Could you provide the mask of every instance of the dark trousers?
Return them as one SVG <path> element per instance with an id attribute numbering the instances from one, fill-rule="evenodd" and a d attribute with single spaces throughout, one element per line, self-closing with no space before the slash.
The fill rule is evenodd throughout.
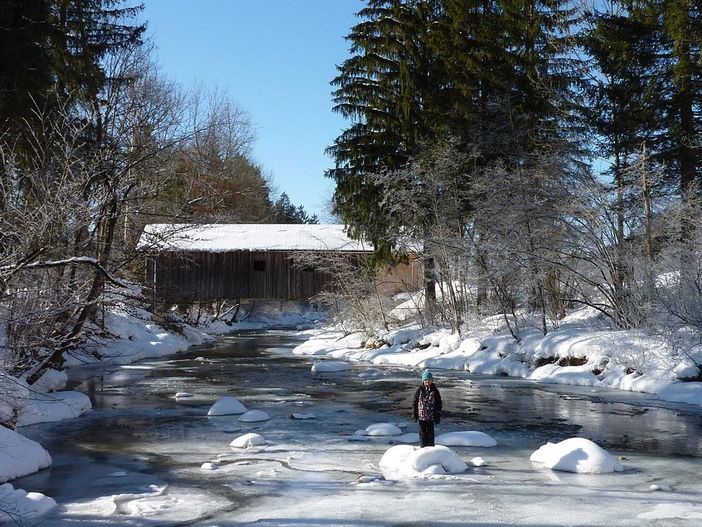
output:
<path id="1" fill-rule="evenodd" d="M 434 422 L 430 420 L 419 420 L 419 427 L 420 447 L 435 446 L 435 441 Z"/>

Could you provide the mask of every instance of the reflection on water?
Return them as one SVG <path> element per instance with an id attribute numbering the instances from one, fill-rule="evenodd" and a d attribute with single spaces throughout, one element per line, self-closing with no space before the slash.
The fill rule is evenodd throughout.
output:
<path id="1" fill-rule="evenodd" d="M 227 445 L 236 432 L 255 431 L 257 426 L 268 426 L 265 433 L 278 442 L 295 444 L 310 440 L 333 443 L 353 433 L 362 424 L 379 420 L 409 422 L 411 397 L 418 383 L 417 372 L 394 367 L 381 368 L 354 362 L 350 372 L 316 375 L 309 371 L 314 358 L 292 356 L 291 349 L 299 342 L 291 335 L 280 332 L 223 337 L 215 343 L 165 360 L 148 361 L 111 371 L 85 367 L 70 371 L 72 387 L 89 394 L 95 409 L 89 416 L 56 424 L 27 427 L 23 431 L 41 442 L 54 455 L 54 468 L 26 478 L 27 486 L 61 499 L 86 492 L 72 481 L 84 481 L 98 463 L 138 469 L 169 482 L 182 481 L 184 468 L 197 467 L 222 445 Z M 473 377 L 466 372 L 437 371 L 436 379 L 445 403 L 445 417 L 438 431 L 480 430 L 495 436 L 502 447 L 526 449 L 577 435 L 591 439 L 611 450 L 702 457 L 702 413 L 695 408 L 662 403 L 651 396 L 569 387 L 545 386 L 514 379 Z M 275 417 L 270 425 L 239 424 L 234 417 L 207 419 L 209 405 L 223 395 L 234 395 L 250 408 L 264 408 Z M 320 419 L 298 421 L 288 418 L 294 412 L 314 411 Z M 176 403 L 173 397 L 176 392 L 190 392 L 194 398 Z M 118 492 L 119 480 L 104 482 L 108 491 Z M 368 377 L 358 375 L 372 368 L 381 374 Z"/>

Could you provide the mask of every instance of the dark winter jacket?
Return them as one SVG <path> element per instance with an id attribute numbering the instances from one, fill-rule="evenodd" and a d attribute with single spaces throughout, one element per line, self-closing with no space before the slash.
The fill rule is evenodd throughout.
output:
<path id="1" fill-rule="evenodd" d="M 413 403 L 413 420 L 430 421 L 436 423 L 440 422 L 442 409 L 442 400 L 439 391 L 433 383 L 427 388 L 423 385 L 418 388 L 415 393 Z"/>

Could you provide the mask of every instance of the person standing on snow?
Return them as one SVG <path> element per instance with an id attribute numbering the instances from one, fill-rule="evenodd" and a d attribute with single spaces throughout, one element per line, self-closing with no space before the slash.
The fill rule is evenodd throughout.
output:
<path id="1" fill-rule="evenodd" d="M 413 403 L 413 421 L 419 421 L 419 425 L 420 447 L 435 446 L 434 439 L 434 424 L 440 424 L 442 408 L 442 400 L 439 391 L 433 382 L 433 374 L 427 369 L 422 373 L 421 378 L 422 384 L 415 392 Z"/>

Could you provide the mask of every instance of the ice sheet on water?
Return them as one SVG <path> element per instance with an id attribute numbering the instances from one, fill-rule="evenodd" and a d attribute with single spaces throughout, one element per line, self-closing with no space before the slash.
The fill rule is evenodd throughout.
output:
<path id="1" fill-rule="evenodd" d="M 83 518 L 101 524 L 100 518 L 112 520 L 115 515 L 119 515 L 123 524 L 129 524 L 137 520 L 147 520 L 151 523 L 164 525 L 195 521 L 206 516 L 229 507 L 231 503 L 220 495 L 203 491 L 196 488 L 182 487 L 174 488 L 154 486 L 140 493 L 124 494 L 98 497 L 94 499 L 62 504 L 62 512 L 46 521 L 46 527 L 63 525 L 64 519 L 69 517 L 79 520 Z"/>

